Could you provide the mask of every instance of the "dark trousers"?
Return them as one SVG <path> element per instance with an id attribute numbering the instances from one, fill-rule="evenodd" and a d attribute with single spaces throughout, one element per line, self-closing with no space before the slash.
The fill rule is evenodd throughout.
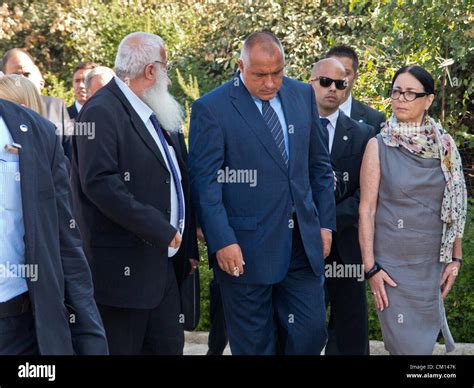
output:
<path id="1" fill-rule="evenodd" d="M 328 326 L 328 341 L 325 351 L 326 355 L 369 355 L 368 328 L 368 321 L 367 302 L 365 290 L 365 280 L 361 281 L 355 277 L 327 277 L 325 282 L 326 294 L 326 301 L 330 308 L 330 316 Z M 326 265 L 343 264 L 338 254 L 336 245 L 333 243 L 331 255 L 326 259 Z"/>
<path id="2" fill-rule="evenodd" d="M 163 297 L 158 306 L 152 309 L 143 309 L 121 308 L 98 304 L 99 309 L 105 329 L 109 347 L 110 355 L 182 355 L 184 346 L 184 330 L 182 321 L 180 316 L 181 312 L 179 291 L 172 263 L 169 263 L 168 268 L 166 289 Z"/>
<path id="3" fill-rule="evenodd" d="M 18 316 L 4 318 L 0 318 L 0 355 L 35 355 L 39 354 L 37 344 L 34 319 L 31 310 Z"/>
<path id="4" fill-rule="evenodd" d="M 306 256 L 297 225 L 293 233 L 293 241 L 292 254 L 289 271 L 284 279 L 280 283 L 272 285 L 257 285 L 226 282 L 222 282 L 220 286 L 225 315 L 225 319 L 232 355 L 272 355 L 276 354 L 297 355 L 319 355 L 326 342 L 324 291 L 324 276 L 316 276 L 313 271 Z"/>
<path id="5" fill-rule="evenodd" d="M 208 340 L 208 350 L 207 355 L 222 355 L 227 345 L 228 341 L 226 330 L 225 318 L 224 313 L 219 285 L 214 278 L 212 280 L 209 287 L 210 295 L 210 328 Z"/>

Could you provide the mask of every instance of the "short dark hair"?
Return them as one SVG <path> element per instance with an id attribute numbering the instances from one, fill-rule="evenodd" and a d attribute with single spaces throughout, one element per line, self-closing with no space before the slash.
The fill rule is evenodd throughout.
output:
<path id="1" fill-rule="evenodd" d="M 1 62 L 1 69 L 4 73 L 5 71 L 6 66 L 12 55 L 18 52 L 21 52 L 25 54 L 30 58 L 33 63 L 35 62 L 33 58 L 25 49 L 21 48 L 13 48 L 9 50 L 3 55 Z"/>
<path id="2" fill-rule="evenodd" d="M 411 65 L 407 66 L 402 66 L 395 74 L 392 80 L 391 89 L 393 88 L 394 83 L 399 75 L 404 73 L 408 73 L 415 77 L 423 86 L 425 92 L 431 94 L 435 94 L 434 80 L 431 74 L 423 68 L 417 65 Z"/>
<path id="3" fill-rule="evenodd" d="M 348 58 L 352 60 L 352 67 L 354 71 L 354 73 L 357 73 L 359 65 L 359 60 L 355 50 L 348 46 L 343 45 L 339 45 L 332 48 L 328 51 L 325 57 L 325 58 L 334 57 L 344 57 Z"/>
<path id="4" fill-rule="evenodd" d="M 99 66 L 99 65 L 93 62 L 89 61 L 84 61 L 75 65 L 75 66 L 73 69 L 73 75 L 79 70 L 91 70 Z"/>

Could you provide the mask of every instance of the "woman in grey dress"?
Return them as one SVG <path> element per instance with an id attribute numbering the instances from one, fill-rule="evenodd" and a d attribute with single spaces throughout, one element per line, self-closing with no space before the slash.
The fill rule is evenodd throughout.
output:
<path id="1" fill-rule="evenodd" d="M 380 134 L 368 142 L 361 170 L 361 189 L 359 238 L 363 257 L 364 269 L 374 297 L 386 349 L 394 355 L 432 354 L 440 329 L 445 339 L 447 351 L 454 350 L 454 342 L 447 324 L 443 301 L 453 285 L 462 261 L 462 240 L 467 208 L 467 197 L 460 156 L 452 138 L 426 113 L 434 98 L 434 81 L 430 74 L 419 66 L 407 66 L 398 70 L 393 79 L 390 93 L 393 115 L 385 124 Z"/>

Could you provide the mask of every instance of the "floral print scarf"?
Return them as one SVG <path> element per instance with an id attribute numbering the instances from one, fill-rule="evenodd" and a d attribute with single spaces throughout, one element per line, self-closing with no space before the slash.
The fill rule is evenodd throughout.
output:
<path id="1" fill-rule="evenodd" d="M 467 214 L 467 193 L 461 159 L 453 138 L 433 119 L 426 114 L 421 125 L 414 125 L 410 123 L 399 123 L 393 114 L 380 132 L 385 145 L 393 147 L 402 147 L 414 154 L 423 158 L 431 158 L 440 159 L 443 173 L 446 181 L 441 210 L 441 219 L 443 223 L 443 231 L 440 252 L 440 261 L 446 263 L 451 262 L 454 242 L 456 238 L 462 238 Z"/>

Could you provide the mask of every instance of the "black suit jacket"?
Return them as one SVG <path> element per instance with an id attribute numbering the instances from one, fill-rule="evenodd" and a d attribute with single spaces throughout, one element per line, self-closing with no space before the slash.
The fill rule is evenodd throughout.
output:
<path id="1" fill-rule="evenodd" d="M 373 127 L 375 131 L 375 135 L 379 133 L 382 125 L 386 120 L 384 113 L 372 108 L 366 104 L 363 103 L 353 98 L 352 100 L 351 115 L 352 119 L 358 122 L 367 124 Z"/>
<path id="2" fill-rule="evenodd" d="M 79 112 L 77 110 L 75 103 L 74 103 L 68 107 L 67 106 L 67 110 L 69 117 L 71 120 L 75 120 L 77 117 Z"/>
<path id="3" fill-rule="evenodd" d="M 343 262 L 348 263 L 361 263 L 361 255 L 358 240 L 358 210 L 360 199 L 359 181 L 360 169 L 365 148 L 371 137 L 375 136 L 375 132 L 372 127 L 354 120 L 348 117 L 341 111 L 339 111 L 339 116 L 337 121 L 335 135 L 331 152 L 331 157 L 333 165 L 338 174 L 338 179 L 343 179 L 345 188 L 344 194 L 337 201 L 336 211 L 337 231 L 334 236 L 333 243 L 337 245 L 337 250 Z"/>
<path id="4" fill-rule="evenodd" d="M 71 127 L 71 121 L 64 101 L 60 99 L 54 97 L 48 96 L 42 96 L 43 105 L 45 109 L 45 117 L 53 123 L 56 127 L 57 133 L 61 140 L 65 155 L 66 155 L 70 161 L 72 156 L 71 154 L 72 150 L 71 137 L 67 132 Z"/>
<path id="5" fill-rule="evenodd" d="M 37 264 L 38 276 L 36 281 L 27 280 L 36 328 L 37 340 L 40 354 L 108 354 L 108 349 L 102 322 L 94 300 L 91 273 L 84 254 L 79 231 L 73 222 L 72 201 L 64 154 L 53 125 L 33 111 L 4 100 L 0 100 L 0 114 L 4 119 L 15 143 L 19 143 L 22 147 L 19 156 L 20 166 L 26 264 Z M 27 131 L 20 130 L 20 125 L 26 125 Z M 70 313 L 74 314 L 74 322 L 70 321 Z"/>
<path id="6" fill-rule="evenodd" d="M 166 282 L 167 266 L 172 265 L 181 270 L 177 275 L 179 281 L 185 277 L 186 263 L 189 257 L 197 257 L 197 245 L 192 213 L 189 198 L 189 188 L 188 177 L 181 147 L 168 135 L 168 140 L 176 152 L 182 176 L 182 183 L 186 203 L 185 226 L 181 248 L 170 261 L 167 254 L 168 246 L 177 231 L 170 223 L 170 186 L 173 182 L 159 149 L 143 122 L 113 80 L 92 97 L 82 108 L 76 121 L 95 123 L 95 136 L 92 140 L 84 136 L 74 136 L 73 143 L 72 182 L 79 223 L 83 233 L 87 256 L 91 265 L 95 287 L 95 295 L 98 303 L 115 307 L 151 309 L 159 304 L 163 296 Z"/>

